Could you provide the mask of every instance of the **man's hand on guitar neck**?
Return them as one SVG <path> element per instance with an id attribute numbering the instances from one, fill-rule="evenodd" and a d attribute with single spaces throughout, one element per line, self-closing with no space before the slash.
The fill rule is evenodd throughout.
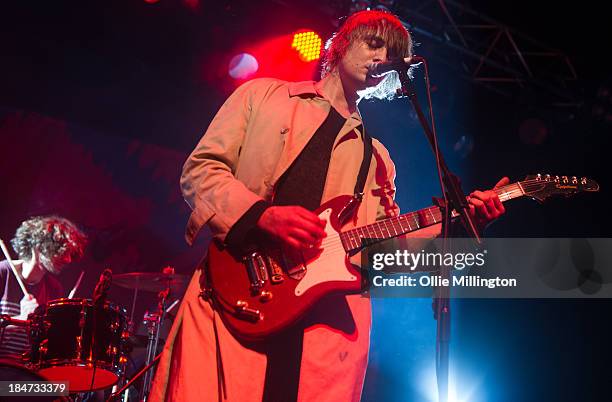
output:
<path id="1" fill-rule="evenodd" d="M 505 213 L 505 209 L 496 192 L 492 189 L 483 191 L 476 190 L 467 197 L 471 216 L 480 230 L 484 229 L 490 223 Z M 493 187 L 496 188 L 504 186 L 510 183 L 509 177 L 504 177 Z"/>
<path id="2" fill-rule="evenodd" d="M 257 227 L 281 242 L 285 245 L 296 250 L 304 250 L 319 246 L 322 240 L 326 235 L 324 230 L 326 222 L 310 211 L 300 206 L 273 206 L 266 209 L 257 222 Z"/>

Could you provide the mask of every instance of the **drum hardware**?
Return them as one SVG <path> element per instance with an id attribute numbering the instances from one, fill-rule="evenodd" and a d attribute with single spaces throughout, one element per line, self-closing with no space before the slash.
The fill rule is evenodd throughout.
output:
<path id="1" fill-rule="evenodd" d="M 114 400 L 122 394 L 127 395 L 127 391 L 133 384 L 158 363 L 161 356 L 161 352 L 147 365 L 144 367 L 135 375 L 120 389 L 114 392 L 107 398 L 106 402 L 110 402 Z"/>
<path id="2" fill-rule="evenodd" d="M 23 320 L 14 318 L 7 314 L 1 314 L 0 317 L 0 328 L 3 328 L 10 325 L 24 327 L 29 327 L 31 322 L 30 320 Z"/>
<path id="3" fill-rule="evenodd" d="M 134 289 L 134 294 L 132 302 L 132 310 L 130 316 L 129 332 L 133 334 L 133 320 L 136 301 L 139 290 L 158 292 L 158 307 L 156 312 L 146 312 L 143 319 L 147 332 L 147 346 L 145 367 L 134 376 L 121 390 L 114 393 L 109 400 L 114 399 L 129 388 L 136 380 L 143 376 L 143 385 L 139 397 L 139 401 L 146 401 L 154 374 L 152 369 L 159 358 L 156 354 L 159 343 L 161 329 L 167 313 L 177 305 L 180 300 L 176 300 L 168 306 L 171 294 L 183 292 L 189 279 L 186 275 L 175 274 L 174 268 L 165 266 L 160 273 L 141 273 L 137 272 L 115 275 L 112 283 L 125 288 Z"/>
<path id="4" fill-rule="evenodd" d="M 4 333 L 5 327 L 10 326 L 15 326 L 29 328 L 31 323 L 30 320 L 23 320 L 14 318 L 7 314 L 0 314 L 0 343 L 2 343 L 4 338 Z M 29 361 L 29 352 L 24 352 L 21 357 L 21 361 L 25 363 L 25 362 Z"/>
<path id="5" fill-rule="evenodd" d="M 48 351 L 48 345 L 47 347 L 48 339 L 47 341 L 46 339 L 42 341 L 41 344 L 38 349 L 43 359 L 45 358 Z M 77 340 L 80 344 L 80 338 L 79 338 Z"/>
<path id="6" fill-rule="evenodd" d="M 150 314 L 147 321 L 147 315 L 144 316 L 148 331 L 148 338 L 146 366 L 151 365 L 157 351 L 159 341 L 160 329 L 166 314 L 166 303 L 171 293 L 170 278 L 166 283 L 166 288 L 158 293 L 158 314 Z M 141 401 L 146 402 L 150 388 L 151 382 L 154 374 L 154 370 L 148 370 L 146 371 L 141 392 Z M 174 268 L 167 267 L 163 269 L 163 273 L 167 275 L 174 275 Z"/>
<path id="7" fill-rule="evenodd" d="M 122 394 L 125 402 L 129 396 L 125 391 L 137 381 L 144 380 L 139 396 L 142 401 L 147 400 L 154 373 L 153 369 L 161 356 L 156 354 L 162 336 L 162 327 L 170 311 L 181 301 L 170 296 L 175 292 L 182 294 L 188 282 L 188 276 L 175 274 L 173 268 L 167 267 L 160 273 L 132 273 L 117 275 L 115 284 L 135 290 L 130 317 L 134 317 L 134 309 L 139 290 L 158 292 L 158 307 L 155 311 L 146 313 L 143 320 L 147 335 L 142 337 L 142 344 L 147 346 L 145 366 L 128 381 L 125 375 L 131 346 L 133 320 L 127 321 L 127 311 L 106 300 L 106 293 L 110 283 L 99 283 L 92 299 L 56 299 L 38 307 L 28 320 L 18 320 L 6 315 L 0 316 L 0 329 L 9 325 L 17 325 L 28 328 L 31 348 L 23 355 L 28 368 L 47 380 L 61 380 L 70 382 L 70 391 L 78 394 L 70 396 L 70 400 L 75 401 L 86 397 L 86 393 L 93 390 L 102 390 L 113 386 L 112 400 Z"/>
<path id="8" fill-rule="evenodd" d="M 139 291 L 143 291 L 158 292 L 163 291 L 169 288 L 173 294 L 182 294 L 187 286 L 189 280 L 188 276 L 174 273 L 174 269 L 170 267 L 165 267 L 163 271 L 158 273 L 154 272 L 134 272 L 114 275 L 112 284 L 125 288 L 134 290 L 129 322 L 129 328 L 130 332 L 134 332 L 134 314 Z"/>
<path id="9" fill-rule="evenodd" d="M 85 306 L 86 308 L 85 300 L 83 300 L 81 304 L 81 309 L 79 317 L 79 321 L 80 335 L 76 337 L 76 346 L 75 357 L 73 358 L 79 358 L 77 357 L 81 356 L 82 350 L 82 340 L 83 338 L 86 321 L 86 311 Z"/>
<path id="10" fill-rule="evenodd" d="M 148 272 L 134 272 L 114 275 L 113 280 L 113 284 L 124 288 L 154 292 L 164 291 L 169 287 L 174 294 L 181 293 L 186 287 L 189 280 L 188 276 L 180 274 L 175 274 L 172 267 L 165 267 L 163 271 L 158 273 Z"/>
<path id="11" fill-rule="evenodd" d="M 104 354 L 106 351 L 106 356 L 111 358 L 115 357 L 108 353 L 108 350 L 112 350 L 112 345 L 108 345 L 105 352 L 104 348 L 104 344 L 100 345 L 99 334 L 98 327 L 100 323 L 100 318 L 103 312 L 102 310 L 106 303 L 107 297 L 112 281 L 112 270 L 106 267 L 101 274 L 98 282 L 95 287 L 92 298 L 93 302 L 92 317 L 92 337 L 89 349 L 88 363 L 92 368 L 93 366 L 89 391 L 93 391 L 96 380 L 96 374 L 98 366 L 98 359 L 94 359 L 94 350 L 98 353 Z M 112 321 L 109 326 L 112 333 L 118 328 L 114 325 L 117 321 Z M 117 378 L 113 385 L 120 379 L 120 374 Z M 86 321 L 86 311 L 84 314 Z M 81 331 L 85 330 L 82 326 Z"/>

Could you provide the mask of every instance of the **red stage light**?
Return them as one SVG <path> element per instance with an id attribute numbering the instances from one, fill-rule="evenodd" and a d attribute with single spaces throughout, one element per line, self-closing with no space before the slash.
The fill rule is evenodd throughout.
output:
<path id="1" fill-rule="evenodd" d="M 293 39 L 292 48 L 296 49 L 300 57 L 303 61 L 308 62 L 319 59 L 321 54 L 321 49 L 322 41 L 320 36 L 316 32 L 312 31 L 306 31 L 304 32 L 295 33 Z"/>

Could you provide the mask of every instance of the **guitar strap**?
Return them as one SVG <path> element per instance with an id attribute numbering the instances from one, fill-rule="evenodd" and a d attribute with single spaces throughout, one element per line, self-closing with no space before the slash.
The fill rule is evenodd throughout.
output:
<path id="1" fill-rule="evenodd" d="M 363 158 L 357 178 L 354 190 L 354 196 L 359 202 L 363 197 L 363 192 L 371 160 L 372 154 L 372 139 L 367 133 L 363 125 L 357 127 L 361 133 L 364 144 L 364 153 Z"/>
<path id="2" fill-rule="evenodd" d="M 352 218 L 354 215 L 363 198 L 364 193 L 363 192 L 372 156 L 372 139 L 365 131 L 363 125 L 356 127 L 361 133 L 364 144 L 364 154 L 355 185 L 353 198 L 351 199 L 339 214 L 338 219 L 339 217 L 340 222 L 344 222 L 348 219 Z"/>

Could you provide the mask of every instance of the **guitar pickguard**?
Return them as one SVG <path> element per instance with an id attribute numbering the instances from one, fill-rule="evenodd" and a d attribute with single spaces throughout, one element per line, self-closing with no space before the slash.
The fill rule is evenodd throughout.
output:
<path id="1" fill-rule="evenodd" d="M 305 261 L 306 270 L 305 274 L 298 284 L 295 289 L 295 296 L 303 296 L 308 290 L 321 283 L 337 281 L 355 281 L 359 279 L 349 271 L 347 267 L 347 255 L 340 239 L 339 234 L 332 226 L 330 222 L 330 215 L 333 209 L 329 208 L 322 211 L 318 216 L 326 221 L 325 231 L 327 235 L 323 240 L 321 246 L 321 251 L 317 258 Z"/>

